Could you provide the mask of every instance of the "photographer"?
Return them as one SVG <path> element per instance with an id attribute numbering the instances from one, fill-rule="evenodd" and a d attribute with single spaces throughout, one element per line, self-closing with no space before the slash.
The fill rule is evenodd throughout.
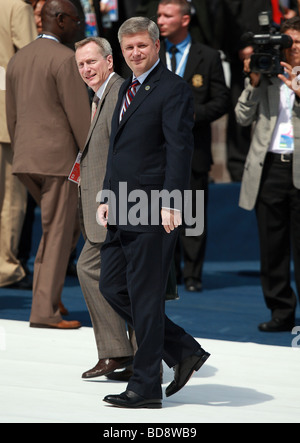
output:
<path id="1" fill-rule="evenodd" d="M 297 71 L 300 72 L 300 17 L 294 17 L 284 22 L 281 28 L 282 35 L 288 35 L 293 39 L 292 46 L 283 50 L 284 60 L 279 63 L 284 69 L 284 74 L 250 72 L 250 59 L 245 60 L 244 69 L 250 77 L 246 81 L 246 86 L 239 99 L 235 109 L 237 122 L 245 126 L 255 122 L 250 149 L 246 161 L 243 175 L 239 206 L 249 211 L 255 208 L 257 218 L 260 241 L 261 271 L 262 288 L 266 304 L 271 312 L 271 320 L 260 324 L 259 330 L 266 332 L 290 331 L 295 325 L 296 296 L 291 286 L 290 272 L 291 246 L 293 253 L 297 291 L 300 295 L 300 131 L 300 87 L 297 83 Z"/>

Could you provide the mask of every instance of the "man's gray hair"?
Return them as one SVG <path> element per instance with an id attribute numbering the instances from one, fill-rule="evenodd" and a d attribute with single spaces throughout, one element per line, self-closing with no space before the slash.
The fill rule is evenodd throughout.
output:
<path id="1" fill-rule="evenodd" d="M 75 50 L 76 50 L 82 47 L 91 42 L 92 42 L 96 43 L 99 48 L 99 50 L 103 57 L 106 57 L 113 54 L 112 48 L 109 42 L 105 38 L 97 37 L 88 37 L 84 39 L 75 43 Z"/>
<path id="2" fill-rule="evenodd" d="M 155 22 L 146 17 L 132 17 L 124 22 L 121 26 L 119 30 L 118 35 L 120 45 L 124 36 L 131 35 L 142 32 L 148 32 L 151 39 L 154 42 L 158 40 L 160 35 L 158 27 Z"/>

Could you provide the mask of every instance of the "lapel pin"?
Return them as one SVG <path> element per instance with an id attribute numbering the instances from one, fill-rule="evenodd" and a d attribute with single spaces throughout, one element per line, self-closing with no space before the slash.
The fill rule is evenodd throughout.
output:
<path id="1" fill-rule="evenodd" d="M 149 91 L 150 90 L 150 86 L 148 84 L 145 88 L 146 91 Z"/>

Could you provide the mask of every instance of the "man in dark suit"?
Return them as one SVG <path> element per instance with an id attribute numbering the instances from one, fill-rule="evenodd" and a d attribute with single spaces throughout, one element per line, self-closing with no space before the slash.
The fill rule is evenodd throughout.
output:
<path id="1" fill-rule="evenodd" d="M 193 133 L 195 142 L 191 173 L 191 187 L 193 194 L 193 212 L 195 215 L 196 197 L 196 190 L 203 190 L 205 202 L 207 204 L 208 192 L 208 173 L 213 162 L 211 150 L 211 123 L 226 113 L 229 99 L 229 91 L 226 86 L 220 56 L 218 51 L 200 43 L 194 43 L 189 32 L 190 18 L 190 4 L 185 0 L 161 0 L 158 5 L 157 20 L 161 35 L 164 39 L 161 46 L 160 56 L 162 61 L 172 70 L 172 50 L 176 49 L 174 71 L 188 83 L 194 96 L 194 116 L 195 122 Z M 206 216 L 205 218 L 205 231 L 202 235 L 192 236 L 185 235 L 185 231 L 181 230 L 179 253 L 176 253 L 176 265 L 178 277 L 180 278 L 181 248 L 184 260 L 183 277 L 187 291 L 200 291 L 202 287 L 202 271 L 205 254 L 206 236 Z M 205 206 L 205 216 L 207 211 Z"/>
<path id="2" fill-rule="evenodd" d="M 177 198 L 171 199 L 164 198 L 160 206 L 153 196 L 163 190 L 168 194 L 175 190 L 182 194 L 189 184 L 189 175 L 193 146 L 193 105 L 192 96 L 187 83 L 166 69 L 159 59 L 160 40 L 157 25 L 147 18 L 137 17 L 126 21 L 119 30 L 119 39 L 125 60 L 133 72 L 133 76 L 122 85 L 112 122 L 112 128 L 106 175 L 103 186 L 104 193 L 97 213 L 100 223 L 107 228 L 107 236 L 101 251 L 101 263 L 100 290 L 110 304 L 135 330 L 138 348 L 134 358 L 133 374 L 128 383 L 127 390 L 119 395 L 109 395 L 103 400 L 115 406 L 134 408 L 160 408 L 162 395 L 160 376 L 160 365 L 162 357 L 169 367 L 175 367 L 174 381 L 167 387 L 166 395 L 170 396 L 180 390 L 188 381 L 194 370 L 198 370 L 209 356 L 192 337 L 165 316 L 164 303 L 167 280 L 177 238 L 177 228 L 181 221 L 180 203 Z M 103 200 L 108 196 L 108 203 Z"/>

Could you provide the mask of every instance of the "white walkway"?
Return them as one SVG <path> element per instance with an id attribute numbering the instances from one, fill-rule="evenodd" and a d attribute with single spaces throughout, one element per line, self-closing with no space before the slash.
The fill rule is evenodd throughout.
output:
<path id="1" fill-rule="evenodd" d="M 159 410 L 142 409 L 133 411 L 111 407 L 102 401 L 104 395 L 118 393 L 125 391 L 126 383 L 108 381 L 105 377 L 88 381 L 81 380 L 81 374 L 96 363 L 97 357 L 92 328 L 85 328 L 75 331 L 55 331 L 29 328 L 28 323 L 0 320 L 0 423 L 34 422 L 93 423 L 102 423 L 103 432 L 115 423 L 142 423 L 157 424 L 162 423 L 175 425 L 189 423 L 226 422 L 230 423 L 263 422 L 273 423 L 284 422 L 300 422 L 300 339 L 298 340 L 299 348 L 266 346 L 249 343 L 242 343 L 198 339 L 201 344 L 212 356 L 199 372 L 194 375 L 185 388 L 173 396 L 163 401 L 163 408 Z M 173 371 L 165 367 L 163 389 L 169 384 L 173 377 Z M 291 342 L 297 343 L 297 337 L 291 334 Z"/>

